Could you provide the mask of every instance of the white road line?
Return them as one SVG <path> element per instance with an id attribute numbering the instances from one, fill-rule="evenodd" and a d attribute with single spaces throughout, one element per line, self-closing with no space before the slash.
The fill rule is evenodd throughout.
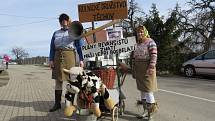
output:
<path id="1" fill-rule="evenodd" d="M 213 100 L 208 99 L 194 96 L 185 94 L 172 91 L 165 90 L 163 89 L 159 89 L 159 91 L 161 91 L 170 93 L 174 94 L 188 97 L 197 99 L 201 100 L 215 103 L 215 101 Z"/>

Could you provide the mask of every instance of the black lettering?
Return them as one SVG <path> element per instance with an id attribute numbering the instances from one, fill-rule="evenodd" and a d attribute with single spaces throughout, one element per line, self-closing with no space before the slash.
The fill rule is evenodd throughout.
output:
<path id="1" fill-rule="evenodd" d="M 98 53 L 95 53 L 96 56 L 100 56 L 100 52 L 96 52 Z"/>
<path id="2" fill-rule="evenodd" d="M 102 10 L 106 9 L 106 4 L 104 3 L 101 4 L 101 8 Z"/>
<path id="3" fill-rule="evenodd" d="M 118 41 L 117 45 L 121 45 L 123 43 L 121 41 L 123 40 L 118 40 Z"/>
<path id="4" fill-rule="evenodd" d="M 136 48 L 133 46 L 129 46 L 131 47 L 131 51 L 132 51 Z"/>
<path id="5" fill-rule="evenodd" d="M 78 11 L 81 12 L 85 12 L 83 10 L 83 6 L 78 6 Z"/>
<path id="6" fill-rule="evenodd" d="M 128 44 L 128 39 L 123 39 L 125 44 Z"/>
<path id="7" fill-rule="evenodd" d="M 111 1 L 109 6 L 111 6 L 108 8 L 113 9 L 114 9 L 114 5 L 113 1 Z"/>
<path id="8" fill-rule="evenodd" d="M 100 48 L 101 51 L 105 50 L 103 49 L 105 48 Z"/>
<path id="9" fill-rule="evenodd" d="M 127 1 L 123 1 L 119 2 L 120 1 L 114 2 L 115 1 L 111 1 L 109 2 L 99 2 L 94 4 L 82 5 L 78 6 L 78 11 L 81 12 L 87 12 L 94 11 L 105 10 L 114 9 L 123 8 L 127 7 Z"/>
<path id="10" fill-rule="evenodd" d="M 120 8 L 125 8 L 127 6 L 127 2 L 125 1 L 121 2 L 120 3 Z"/>
<path id="11" fill-rule="evenodd" d="M 100 9 L 100 4 L 96 4 L 95 6 L 95 10 L 99 11 Z"/>
<path id="12" fill-rule="evenodd" d="M 85 53 L 84 58 L 89 58 L 94 57 L 94 53 L 90 53 L 92 52 L 86 54 Z"/>
<path id="13" fill-rule="evenodd" d="M 110 54 L 116 54 L 117 52 L 117 50 L 112 50 L 111 49 Z"/>
<path id="14" fill-rule="evenodd" d="M 119 3 L 121 2 L 116 2 L 115 5 L 116 7 L 114 8 L 119 8 Z"/>
<path id="15" fill-rule="evenodd" d="M 86 46 L 82 46 L 82 50 L 86 50 Z"/>
<path id="16" fill-rule="evenodd" d="M 131 46 L 129 47 L 127 47 L 127 51 L 125 52 L 131 51 L 130 47 L 133 47 Z"/>
<path id="17" fill-rule="evenodd" d="M 108 41 L 104 42 L 103 43 L 104 46 L 108 46 L 109 45 Z"/>
<path id="18" fill-rule="evenodd" d="M 91 11 L 91 7 L 92 6 L 88 5 L 85 7 L 87 8 L 87 12 Z"/>

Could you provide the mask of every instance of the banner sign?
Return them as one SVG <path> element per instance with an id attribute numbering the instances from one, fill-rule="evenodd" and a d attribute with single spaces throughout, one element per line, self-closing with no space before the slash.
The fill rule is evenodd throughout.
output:
<path id="1" fill-rule="evenodd" d="M 91 44 L 87 44 L 89 45 L 82 46 L 83 57 L 85 58 L 89 58 L 97 56 L 109 55 L 113 55 L 127 52 L 130 52 L 134 50 L 134 46 L 136 43 L 136 39 L 133 35 L 133 37 L 130 37 L 117 40 L 108 41 Z"/>
<path id="2" fill-rule="evenodd" d="M 113 0 L 113 1 L 95 2 L 96 3 L 80 4 L 78 5 L 79 19 L 80 22 L 85 22 L 100 21 L 107 20 L 122 19 L 127 18 L 128 15 L 127 0 Z"/>

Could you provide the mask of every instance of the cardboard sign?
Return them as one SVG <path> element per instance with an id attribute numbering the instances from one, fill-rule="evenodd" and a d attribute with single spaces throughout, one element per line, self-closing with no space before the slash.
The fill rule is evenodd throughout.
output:
<path id="1" fill-rule="evenodd" d="M 82 50 L 84 58 L 89 58 L 97 56 L 109 55 L 113 55 L 123 53 L 129 52 L 134 50 L 134 46 L 136 43 L 136 39 L 133 35 L 133 37 L 124 38 L 122 39 L 109 41 L 101 42 L 93 44 L 89 44 L 84 46 L 82 46 Z"/>
<path id="2" fill-rule="evenodd" d="M 112 1 L 108 1 L 92 3 L 84 4 L 80 4 L 78 5 L 79 19 L 80 22 L 85 22 L 100 21 L 107 20 L 122 19 L 127 18 L 128 15 L 127 0 L 114 0 Z"/>

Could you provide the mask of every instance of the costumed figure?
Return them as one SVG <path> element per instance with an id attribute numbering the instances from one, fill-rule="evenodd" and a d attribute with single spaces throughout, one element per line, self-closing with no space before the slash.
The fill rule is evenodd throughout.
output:
<path id="1" fill-rule="evenodd" d="M 115 105 L 112 99 L 109 94 L 108 90 L 104 84 L 102 83 L 101 78 L 95 75 L 94 73 L 90 72 L 85 72 L 82 67 L 72 67 L 70 70 L 64 69 L 65 72 L 70 74 L 70 79 L 67 84 L 66 88 L 67 90 L 65 95 L 66 101 L 66 107 L 64 111 L 65 116 L 71 116 L 76 109 L 79 108 L 79 109 L 84 107 L 79 103 L 81 102 L 80 95 L 83 94 L 89 96 L 87 97 L 92 97 L 91 105 L 87 107 L 91 108 L 96 117 L 100 117 L 101 116 L 101 112 L 99 106 L 100 101 L 100 97 L 102 96 L 104 100 L 104 103 L 107 109 L 111 110 L 113 109 Z M 75 99 L 78 102 L 76 106 L 74 103 Z"/>
<path id="2" fill-rule="evenodd" d="M 63 68 L 70 69 L 70 68 L 75 66 L 79 64 L 76 64 L 79 62 L 80 66 L 83 67 L 83 56 L 82 52 L 81 47 L 84 43 L 84 41 L 80 38 L 74 36 L 70 36 L 70 31 L 74 32 L 74 34 L 82 32 L 83 28 L 82 26 L 78 28 L 69 28 L 73 22 L 71 23 L 70 19 L 68 15 L 63 13 L 59 17 L 59 22 L 61 26 L 61 28 L 59 30 L 55 31 L 52 37 L 50 46 L 49 65 L 52 70 L 52 79 L 55 79 L 55 103 L 53 107 L 48 111 L 53 112 L 60 109 L 61 107 L 61 101 L 62 89 L 63 81 L 65 81 L 69 80 L 69 76 L 68 74 L 63 72 Z M 77 59 L 79 61 L 76 61 L 76 55 L 80 56 L 79 57 L 79 60 Z M 72 30 L 68 31 L 70 30 L 68 29 L 74 29 Z"/>
<path id="3" fill-rule="evenodd" d="M 158 90 L 157 85 L 156 70 L 157 54 L 157 48 L 156 44 L 153 39 L 151 39 L 146 28 L 144 26 L 140 26 L 138 27 L 137 28 L 137 43 L 135 47 L 135 49 L 131 58 L 132 58 L 132 76 L 136 79 L 137 87 L 141 94 L 141 100 L 137 102 L 140 103 L 143 105 L 144 111 L 141 115 L 138 116 L 138 118 L 142 118 L 147 116 L 149 120 L 152 118 L 152 114 L 157 111 L 158 107 L 154 97 L 154 92 L 156 92 Z"/>

